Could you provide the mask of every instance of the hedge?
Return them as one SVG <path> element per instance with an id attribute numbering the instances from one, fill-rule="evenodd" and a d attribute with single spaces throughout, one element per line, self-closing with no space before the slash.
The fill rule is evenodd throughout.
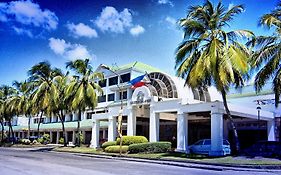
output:
<path id="1" fill-rule="evenodd" d="M 151 142 L 147 143 L 143 143 L 135 144 L 130 145 L 128 150 L 130 154 L 131 153 L 137 153 L 141 152 L 152 153 L 161 153 L 169 151 L 171 148 L 171 142 Z"/>
<path id="2" fill-rule="evenodd" d="M 101 147 L 103 148 L 101 149 L 104 149 L 109 146 L 113 146 L 117 145 L 116 142 L 117 141 L 107 141 L 109 142 L 104 142 Z"/>
<path id="3" fill-rule="evenodd" d="M 142 136 L 123 136 L 122 139 L 122 145 L 128 145 L 140 143 L 147 143 L 148 141 L 146 137 Z M 119 145 L 120 143 L 120 138 L 118 138 L 116 142 L 118 142 L 115 144 Z"/>
<path id="4" fill-rule="evenodd" d="M 22 139 L 21 138 L 20 143 L 27 145 L 28 145 L 32 142 L 28 139 Z"/>
<path id="5" fill-rule="evenodd" d="M 110 153 L 120 153 L 120 146 L 116 145 L 114 146 L 109 146 L 105 148 L 105 152 Z M 122 153 L 127 153 L 128 151 L 128 147 L 130 146 L 122 146 Z"/>

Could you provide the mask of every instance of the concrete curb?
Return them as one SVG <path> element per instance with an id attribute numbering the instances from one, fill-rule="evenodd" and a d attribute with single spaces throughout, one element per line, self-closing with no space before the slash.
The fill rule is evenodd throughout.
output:
<path id="1" fill-rule="evenodd" d="M 202 169 L 220 171 L 230 170 L 235 171 L 241 171 L 262 172 L 281 172 L 281 166 L 277 165 L 267 165 L 263 166 L 261 165 L 259 166 L 255 165 L 251 166 L 249 165 L 245 166 L 245 165 L 240 166 L 236 165 L 226 165 L 209 163 L 205 163 L 188 161 L 171 160 L 159 159 L 155 159 L 149 158 L 151 159 L 143 158 L 134 158 L 123 156 L 121 157 L 113 155 L 103 155 L 88 153 L 90 154 L 84 153 L 80 153 L 61 151 L 54 151 L 54 150 L 50 152 L 62 153 L 66 153 L 78 156 L 88 157 L 95 158 L 110 159 L 115 160 L 130 161 L 135 162 L 150 163 L 166 165 L 183 167 L 190 168 Z"/>

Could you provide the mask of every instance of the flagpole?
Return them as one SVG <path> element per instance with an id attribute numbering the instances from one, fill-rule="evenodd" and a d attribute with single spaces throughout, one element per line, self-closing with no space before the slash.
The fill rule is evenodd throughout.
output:
<path id="1" fill-rule="evenodd" d="M 123 91 L 119 85 L 119 82 L 117 82 L 117 87 L 121 93 L 121 97 L 120 99 L 121 103 L 120 110 L 118 116 L 118 124 L 117 131 L 120 138 L 120 148 L 119 153 L 121 157 L 122 153 L 122 140 L 123 142 L 122 133 L 122 126 L 123 110 Z M 105 69 L 108 70 L 119 77 L 120 77 L 120 82 L 124 87 L 124 82 L 120 75 L 114 71 L 109 67 L 107 65 L 101 64 L 100 66 Z"/>

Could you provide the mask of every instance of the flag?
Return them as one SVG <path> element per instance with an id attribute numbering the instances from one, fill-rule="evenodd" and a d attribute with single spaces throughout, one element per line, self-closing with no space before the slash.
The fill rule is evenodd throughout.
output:
<path id="1" fill-rule="evenodd" d="M 150 83 L 149 77 L 146 75 L 148 74 L 144 74 L 144 75 L 139 76 L 135 78 L 129 82 L 132 86 L 131 88 L 135 89 L 135 88 L 143 86 L 148 83 Z"/>

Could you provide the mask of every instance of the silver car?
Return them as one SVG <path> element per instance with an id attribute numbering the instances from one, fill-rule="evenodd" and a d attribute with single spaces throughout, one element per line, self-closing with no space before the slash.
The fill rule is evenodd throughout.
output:
<path id="1" fill-rule="evenodd" d="M 203 139 L 198 141 L 194 144 L 190 146 L 189 145 L 189 149 L 190 153 L 199 154 L 209 154 L 209 153 L 211 150 L 211 139 Z M 227 155 L 231 154 L 231 150 L 229 142 L 227 140 L 223 140 L 223 147 L 224 155 Z"/>

